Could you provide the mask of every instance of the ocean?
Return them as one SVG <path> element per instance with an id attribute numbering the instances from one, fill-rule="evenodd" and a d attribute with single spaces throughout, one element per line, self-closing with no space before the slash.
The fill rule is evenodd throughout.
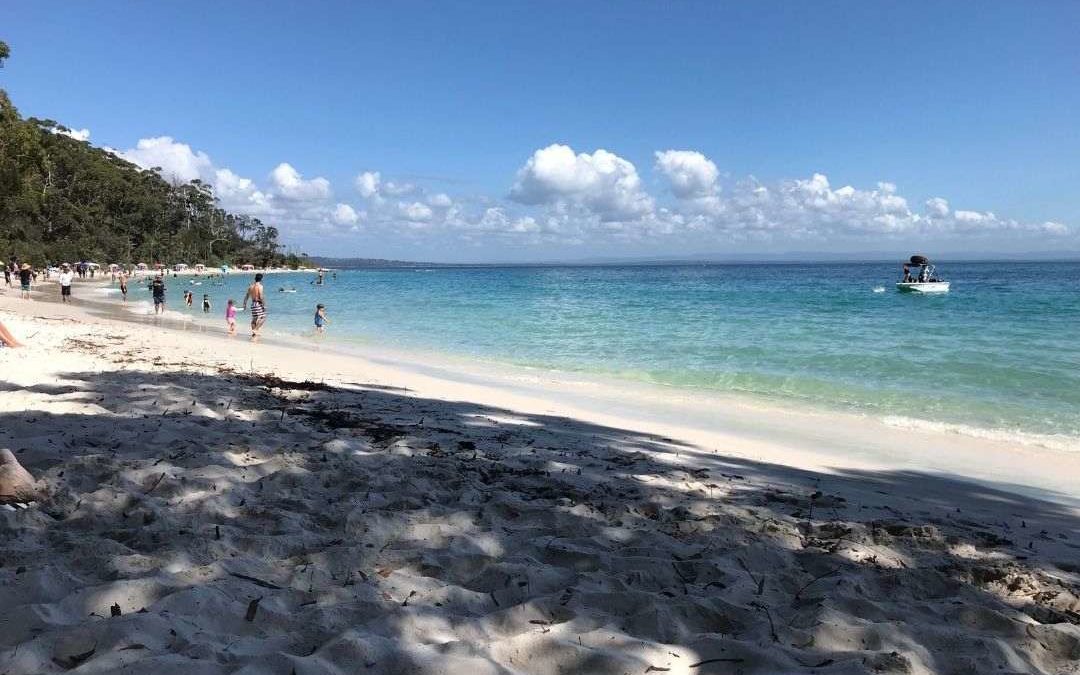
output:
<path id="1" fill-rule="evenodd" d="M 939 263 L 939 274 L 952 282 L 952 292 L 938 296 L 900 294 L 892 287 L 900 272 L 899 263 L 838 263 L 823 264 L 735 264 L 455 267 L 339 271 L 322 286 L 312 285 L 313 274 L 267 275 L 268 336 L 299 336 L 347 351 L 377 345 L 468 357 L 487 361 L 738 395 L 770 402 L 871 415 L 891 425 L 938 429 L 1080 451 L 1080 263 Z M 201 294 L 211 295 L 213 324 L 221 326 L 226 298 L 241 300 L 250 275 L 233 275 L 224 280 L 169 278 L 169 307 L 202 320 Z M 312 314 L 321 301 L 331 321 L 325 336 L 314 336 Z M 150 293 L 134 282 L 130 296 L 135 312 L 145 311 Z M 186 288 L 197 294 L 193 309 L 183 308 L 179 299 Z M 241 335 L 246 332 L 246 315 L 240 314 Z"/>

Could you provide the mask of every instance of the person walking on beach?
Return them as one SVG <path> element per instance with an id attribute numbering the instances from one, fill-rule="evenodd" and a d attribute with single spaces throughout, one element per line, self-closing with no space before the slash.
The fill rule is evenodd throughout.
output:
<path id="1" fill-rule="evenodd" d="M 166 303 L 165 296 L 166 287 L 162 276 L 160 274 L 155 277 L 150 286 L 154 302 L 155 314 L 160 314 L 164 312 Z"/>
<path id="2" fill-rule="evenodd" d="M 12 275 L 11 268 L 5 264 L 4 267 L 4 278 L 5 286 L 11 287 L 11 279 Z"/>
<path id="3" fill-rule="evenodd" d="M 202 306 L 204 313 L 209 313 L 211 310 L 211 303 L 208 294 L 204 294 L 202 301 Z"/>
<path id="4" fill-rule="evenodd" d="M 237 309 L 233 299 L 229 299 L 227 302 L 225 317 L 227 324 L 227 334 L 230 336 L 235 336 L 236 332 L 236 319 Z"/>
<path id="5" fill-rule="evenodd" d="M 126 303 L 127 295 L 127 276 L 125 273 L 121 272 L 119 276 L 119 288 L 122 298 L 122 302 Z"/>
<path id="6" fill-rule="evenodd" d="M 314 322 L 316 330 L 320 334 L 325 332 L 325 324 L 329 324 L 330 320 L 326 317 L 324 304 L 317 304 L 317 305 L 314 317 Z"/>
<path id="7" fill-rule="evenodd" d="M 28 263 L 23 263 L 19 270 L 20 288 L 21 290 L 20 297 L 24 299 L 31 299 L 31 284 L 33 277 L 33 271 Z"/>
<path id="8" fill-rule="evenodd" d="M 61 295 L 61 299 L 63 303 L 69 303 L 71 300 L 71 293 L 74 274 L 68 264 L 63 264 L 59 276 L 59 280 Z"/>
<path id="9" fill-rule="evenodd" d="M 257 341 L 261 330 L 265 322 L 267 313 L 262 282 L 263 277 L 263 273 L 257 273 L 254 278 L 254 282 L 248 287 L 243 304 L 243 309 L 246 310 L 248 305 L 248 301 L 251 300 L 251 317 L 252 341 Z"/>

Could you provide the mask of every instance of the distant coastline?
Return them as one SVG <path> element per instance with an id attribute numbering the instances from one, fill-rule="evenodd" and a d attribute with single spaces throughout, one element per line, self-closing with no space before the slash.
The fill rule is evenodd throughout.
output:
<path id="1" fill-rule="evenodd" d="M 787 255 L 723 255 L 591 258 L 524 261 L 478 261 L 442 262 L 398 260 L 394 259 L 310 256 L 307 264 L 328 269 L 384 269 L 449 268 L 531 267 L 632 266 L 725 265 L 763 264 L 794 265 L 837 263 L 858 264 L 874 264 L 898 262 L 906 259 L 907 255 L 898 253 L 892 254 L 872 252 L 856 254 L 807 252 Z M 933 257 L 943 263 L 955 262 L 976 263 L 1039 263 L 1080 262 L 1080 252 L 1067 252 L 1000 254 L 941 254 Z"/>

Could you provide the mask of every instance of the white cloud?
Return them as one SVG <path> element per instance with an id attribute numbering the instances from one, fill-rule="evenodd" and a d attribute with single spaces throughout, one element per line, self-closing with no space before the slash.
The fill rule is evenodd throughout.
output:
<path id="1" fill-rule="evenodd" d="M 400 197 L 421 191 L 416 185 L 409 183 L 401 183 L 384 180 L 380 171 L 366 171 L 357 175 L 354 181 L 354 186 L 363 198 L 377 202 L 389 197 Z"/>
<path id="2" fill-rule="evenodd" d="M 355 187 L 362 197 L 367 198 L 371 198 L 378 195 L 381 183 L 381 176 L 380 172 L 365 171 L 359 174 L 355 179 Z"/>
<path id="3" fill-rule="evenodd" d="M 380 193 L 393 197 L 409 194 L 417 191 L 417 187 L 413 184 L 409 183 L 397 183 L 393 181 L 386 181 L 381 184 Z"/>
<path id="4" fill-rule="evenodd" d="M 403 202 L 398 204 L 398 210 L 400 215 L 407 220 L 416 223 L 425 223 L 430 221 L 434 215 L 432 209 L 427 205 L 420 202 L 405 203 Z"/>
<path id="5" fill-rule="evenodd" d="M 207 181 L 213 174 L 213 165 L 208 155 L 204 152 L 196 152 L 187 144 L 178 142 L 168 135 L 150 138 L 140 139 L 135 148 L 117 152 L 119 156 L 145 169 L 160 168 L 162 176 L 167 180 L 182 182 L 189 182 L 196 179 Z"/>
<path id="6" fill-rule="evenodd" d="M 928 213 L 933 216 L 943 217 L 948 215 L 950 211 L 949 202 L 943 198 L 935 197 L 926 201 L 925 205 Z"/>
<path id="7" fill-rule="evenodd" d="M 296 169 L 286 162 L 281 162 L 271 173 L 271 180 L 274 186 L 276 194 L 288 199 L 300 201 L 308 201 L 325 199 L 331 196 L 330 184 L 326 178 L 318 177 L 308 180 L 304 179 Z"/>
<path id="8" fill-rule="evenodd" d="M 91 134 L 89 128 L 77 129 L 55 127 L 48 130 L 53 133 L 66 136 L 67 136 L 75 140 L 84 142 L 89 141 Z"/>
<path id="9" fill-rule="evenodd" d="M 991 213 L 983 213 L 967 210 L 958 210 L 954 212 L 955 220 L 962 223 L 983 223 L 992 221 L 995 216 Z"/>
<path id="10" fill-rule="evenodd" d="M 576 154 L 569 146 L 554 144 L 535 152 L 518 172 L 510 193 L 512 199 L 523 204 L 560 206 L 575 205 L 583 207 L 603 221 L 635 221 L 653 210 L 653 200 L 644 190 L 635 166 L 630 162 L 601 148 L 591 154 L 586 153 Z"/>
<path id="11" fill-rule="evenodd" d="M 714 195 L 717 191 L 717 183 L 719 172 L 715 164 L 700 152 L 691 151 L 668 150 L 655 153 L 658 170 L 669 180 L 672 193 L 679 199 L 696 199 Z"/>
<path id="12" fill-rule="evenodd" d="M 824 173 L 764 184 L 752 177 L 741 180 L 725 179 L 713 161 L 696 150 L 656 151 L 654 170 L 667 188 L 659 204 L 646 192 L 634 164 L 606 150 L 578 154 L 565 145 L 552 145 L 534 152 L 518 171 L 507 200 L 426 192 L 422 186 L 387 180 L 378 170 L 359 173 L 353 181 L 366 209 L 332 201 L 330 183 L 324 178 L 305 179 L 289 162 L 278 165 L 262 185 L 214 163 L 207 154 L 167 136 L 141 139 L 134 148 L 115 153 L 145 168 L 160 167 L 164 178 L 178 181 L 201 180 L 212 185 L 223 207 L 232 212 L 251 214 L 280 227 L 287 240 L 313 232 L 342 237 L 355 230 L 378 236 L 453 241 L 455 237 L 471 244 L 493 241 L 556 245 L 629 243 L 640 247 L 667 241 L 669 246 L 713 246 L 723 242 L 752 242 L 756 248 L 778 241 L 817 246 L 840 242 L 923 242 L 935 237 L 972 239 L 982 237 L 1002 242 L 1026 236 L 1064 237 L 1076 234 L 1076 229 L 1058 221 L 1027 223 L 1001 217 L 990 211 L 956 209 L 942 196 L 924 200 L 916 213 L 894 183 L 884 181 L 862 188 L 851 185 L 834 186 Z"/>
<path id="13" fill-rule="evenodd" d="M 351 225 L 357 223 L 359 219 L 359 215 L 350 205 L 342 203 L 338 203 L 332 213 L 332 218 L 335 223 L 341 225 Z"/>
<path id="14" fill-rule="evenodd" d="M 453 203 L 452 199 L 444 193 L 439 193 L 428 197 L 428 204 L 434 207 L 443 208 L 449 208 Z"/>

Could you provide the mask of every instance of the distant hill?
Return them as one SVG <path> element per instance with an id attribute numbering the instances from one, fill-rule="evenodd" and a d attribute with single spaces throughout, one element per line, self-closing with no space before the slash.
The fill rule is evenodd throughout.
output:
<path id="1" fill-rule="evenodd" d="M 444 264 L 409 261 L 405 261 L 370 258 L 336 258 L 316 256 L 312 256 L 307 259 L 306 264 L 321 267 L 339 269 L 399 268 L 441 267 L 448 266 Z"/>

